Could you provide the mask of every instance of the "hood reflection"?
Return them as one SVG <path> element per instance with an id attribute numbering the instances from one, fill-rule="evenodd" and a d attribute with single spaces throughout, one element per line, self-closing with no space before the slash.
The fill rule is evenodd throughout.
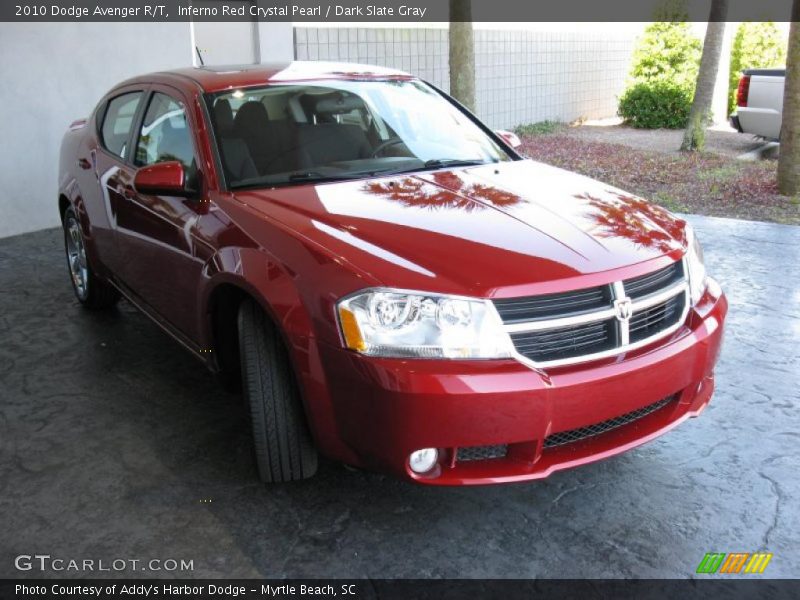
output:
<path id="1" fill-rule="evenodd" d="M 666 253 L 675 249 L 675 240 L 684 240 L 684 221 L 673 218 L 663 209 L 640 198 L 622 194 L 609 190 L 607 198 L 600 198 L 587 193 L 574 195 L 576 199 L 585 200 L 592 210 L 586 212 L 585 217 L 593 221 L 599 229 L 595 234 L 602 238 L 622 237 L 641 248 L 647 248 Z"/>
<path id="2" fill-rule="evenodd" d="M 485 209 L 491 206 L 502 207 L 509 207 L 522 201 L 517 195 L 494 186 L 477 183 L 466 183 L 458 173 L 450 171 L 439 171 L 430 176 L 437 185 L 433 185 L 422 179 L 407 177 L 398 180 L 371 182 L 366 182 L 363 187 L 364 191 L 400 203 L 405 206 L 434 210 L 450 209 L 471 212 Z"/>

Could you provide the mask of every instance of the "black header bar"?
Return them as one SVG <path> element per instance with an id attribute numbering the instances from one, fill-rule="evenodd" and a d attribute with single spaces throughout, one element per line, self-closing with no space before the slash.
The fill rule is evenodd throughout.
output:
<path id="1" fill-rule="evenodd" d="M 372 3 L 361 0 L 155 0 L 148 2 L 129 0 L 3 0 L 0 4 L 0 22 L 126 22 L 251 21 L 308 23 L 336 23 L 347 22 L 371 23 L 449 22 L 449 0 L 376 0 Z M 472 0 L 472 21 L 485 23 L 500 22 L 620 22 L 671 20 L 708 21 L 711 0 L 685 0 L 683 9 L 675 13 L 674 6 L 682 3 L 668 0 Z M 790 21 L 791 0 L 730 0 L 726 21 Z"/>

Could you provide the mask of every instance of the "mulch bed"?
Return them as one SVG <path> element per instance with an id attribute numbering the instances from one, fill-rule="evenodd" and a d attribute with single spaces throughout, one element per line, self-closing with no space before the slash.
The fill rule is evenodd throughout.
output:
<path id="1" fill-rule="evenodd" d="M 645 198 L 672 211 L 724 217 L 800 225 L 800 199 L 778 195 L 776 179 L 777 161 L 769 160 L 749 163 L 709 153 L 666 154 L 635 149 L 622 145 L 582 140 L 562 134 L 557 133 L 549 135 L 524 136 L 521 152 L 533 159 L 589 176 Z"/>

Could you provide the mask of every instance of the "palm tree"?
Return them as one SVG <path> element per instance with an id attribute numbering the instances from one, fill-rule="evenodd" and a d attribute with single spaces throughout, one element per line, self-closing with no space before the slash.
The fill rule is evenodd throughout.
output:
<path id="1" fill-rule="evenodd" d="M 450 0 L 449 53 L 450 94 L 470 110 L 475 111 L 475 69 L 473 31 L 471 9 L 471 0 Z"/>
<path id="2" fill-rule="evenodd" d="M 701 150 L 704 145 L 704 139 L 705 129 L 710 119 L 711 108 L 724 38 L 725 22 L 728 6 L 728 0 L 712 0 L 709 18 L 703 48 L 692 107 L 681 147 L 685 151 Z"/>
<path id="3" fill-rule="evenodd" d="M 787 63 L 783 107 L 782 126 L 780 136 L 780 154 L 778 168 L 778 186 L 781 194 L 792 196 L 800 194 L 800 0 L 794 0 L 787 53 Z"/>

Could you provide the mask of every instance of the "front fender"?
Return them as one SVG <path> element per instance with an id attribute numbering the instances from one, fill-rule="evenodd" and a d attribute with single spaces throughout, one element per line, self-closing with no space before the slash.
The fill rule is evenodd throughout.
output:
<path id="1" fill-rule="evenodd" d="M 206 324 L 202 330 L 204 343 L 210 343 L 213 336 L 208 319 L 211 299 L 215 290 L 221 285 L 228 284 L 238 287 L 256 300 L 271 317 L 286 339 L 287 343 L 297 338 L 306 338 L 311 336 L 311 320 L 307 312 L 290 275 L 277 261 L 264 252 L 255 248 L 229 247 L 217 251 L 206 264 L 203 275 L 205 283 L 201 291 L 198 318 Z"/>
<path id="2" fill-rule="evenodd" d="M 285 343 L 298 383 L 308 424 L 318 448 L 327 455 L 351 463 L 354 459 L 353 451 L 342 444 L 320 357 L 320 353 L 312 316 L 296 284 L 296 277 L 286 268 L 264 251 L 256 248 L 229 247 L 218 251 L 206 265 L 198 317 L 202 325 L 203 346 L 211 348 L 213 337 L 211 313 L 214 291 L 223 285 L 235 286 L 259 303 L 276 325 Z"/>

